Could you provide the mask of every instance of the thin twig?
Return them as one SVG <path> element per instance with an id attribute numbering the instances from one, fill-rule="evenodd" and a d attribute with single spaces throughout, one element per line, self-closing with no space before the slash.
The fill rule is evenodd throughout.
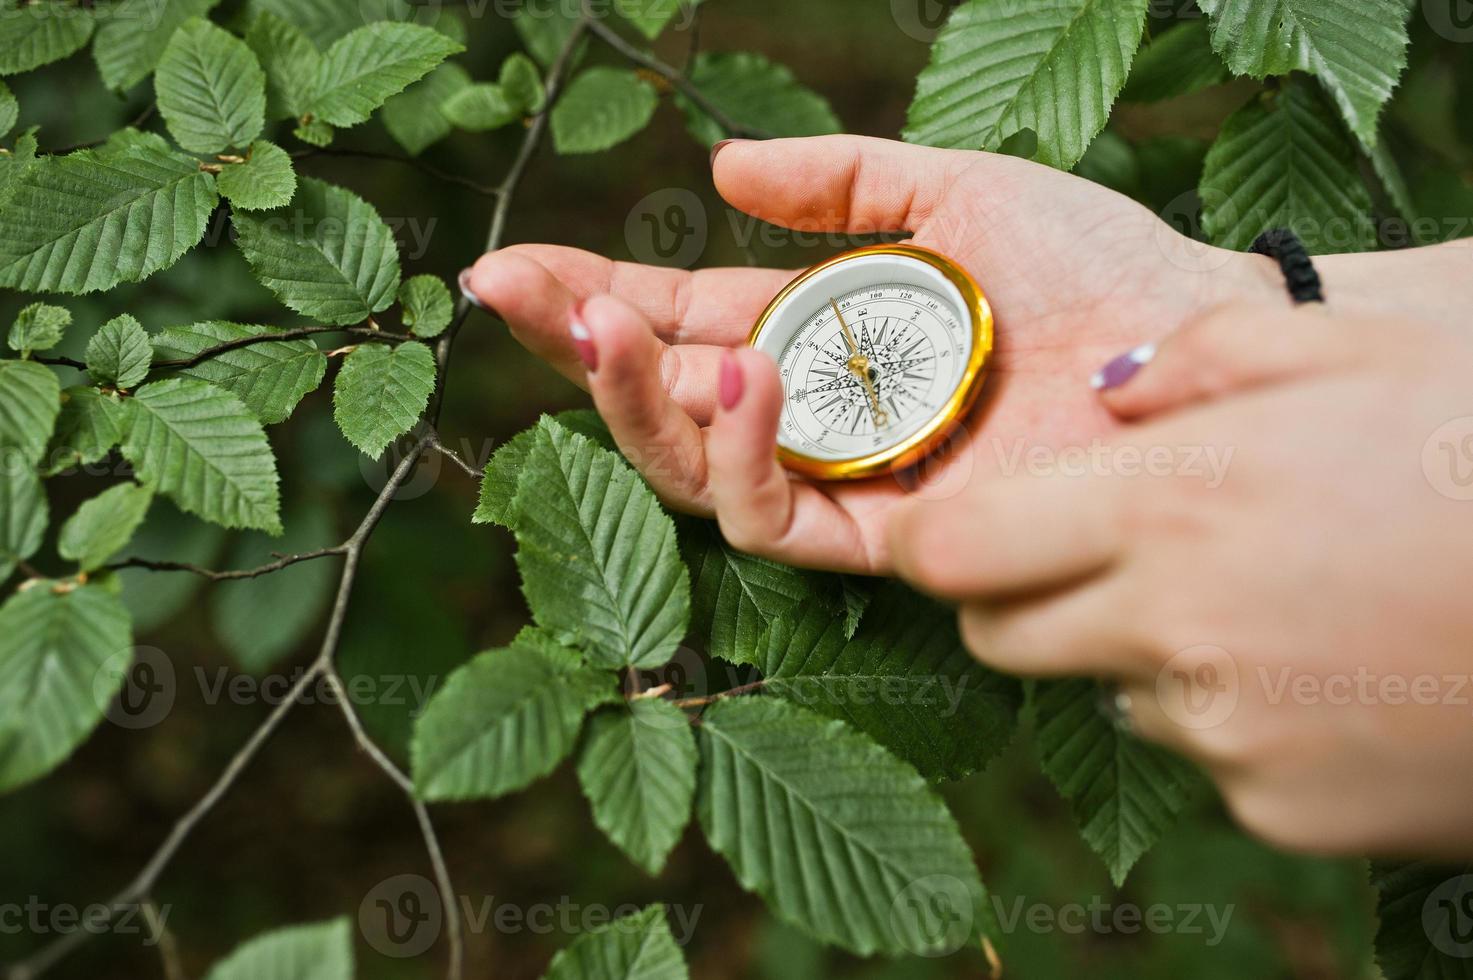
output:
<path id="1" fill-rule="evenodd" d="M 347 550 L 345 544 L 303 553 L 277 556 L 275 561 L 250 569 L 218 571 L 208 569 L 190 563 L 131 558 L 105 566 L 106 570 L 115 571 L 132 568 L 163 572 L 170 571 L 187 572 L 212 581 L 251 579 L 275 572 L 296 564 L 325 557 L 345 555 Z"/>
<path id="2" fill-rule="evenodd" d="M 594 20 L 588 24 L 588 30 L 611 48 L 627 59 L 661 76 L 704 112 L 733 137 L 753 139 L 769 139 L 774 135 L 765 130 L 744 125 L 734 120 L 716 105 L 679 70 L 629 43 L 614 30 L 600 21 Z"/>
<path id="3" fill-rule="evenodd" d="M 189 357 L 152 361 L 152 368 L 187 369 L 226 352 L 268 342 L 289 341 L 326 333 L 342 333 L 370 338 L 389 343 L 397 343 L 412 339 L 406 335 L 390 333 L 364 326 L 312 325 L 276 331 L 268 331 L 222 342 L 203 349 Z"/>
<path id="4" fill-rule="evenodd" d="M 82 370 L 86 369 L 85 363 L 69 357 L 61 356 L 41 356 L 33 355 L 31 359 L 37 363 L 53 366 L 67 367 Z"/>
<path id="5" fill-rule="evenodd" d="M 151 932 L 151 939 L 158 949 L 166 980 L 187 980 L 182 964 L 176 938 L 170 930 L 155 903 L 150 897 L 143 902 L 142 910 L 145 921 Z"/>
<path id="6" fill-rule="evenodd" d="M 443 444 L 437 433 L 432 430 L 427 435 L 428 447 L 434 450 L 451 461 L 462 471 L 474 479 L 481 479 L 482 473 L 453 450 Z"/>
<path id="7" fill-rule="evenodd" d="M 681 708 L 702 707 L 724 699 L 755 693 L 763 689 L 767 683 L 765 679 L 730 689 L 707 696 L 676 700 L 671 703 L 675 706 Z"/>
<path id="8" fill-rule="evenodd" d="M 294 151 L 290 154 L 293 159 L 306 159 L 317 157 L 359 158 L 392 162 L 411 167 L 437 180 L 465 188 L 483 196 L 494 197 L 499 193 L 497 189 L 456 174 L 449 173 L 415 158 L 375 151 L 343 148 L 311 148 Z"/>

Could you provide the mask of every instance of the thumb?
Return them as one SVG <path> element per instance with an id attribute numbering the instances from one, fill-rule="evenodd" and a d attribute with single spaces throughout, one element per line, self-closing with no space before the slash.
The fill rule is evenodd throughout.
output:
<path id="1" fill-rule="evenodd" d="M 1332 318 L 1318 307 L 1291 311 L 1239 306 L 1218 310 L 1155 343 L 1142 345 L 1112 360 L 1091 378 L 1107 407 L 1120 419 L 1138 419 L 1210 401 L 1236 393 L 1332 370 L 1353 363 L 1365 363 L 1371 349 L 1384 345 L 1383 335 L 1369 320 Z"/>

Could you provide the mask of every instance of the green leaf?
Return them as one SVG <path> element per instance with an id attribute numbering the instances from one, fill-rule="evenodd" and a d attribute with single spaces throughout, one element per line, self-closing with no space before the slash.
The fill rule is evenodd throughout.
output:
<path id="1" fill-rule="evenodd" d="M 516 10 L 514 26 L 523 43 L 537 61 L 546 66 L 551 66 L 571 35 L 577 20 L 578 8 L 558 0 L 525 0 Z M 579 50 L 575 52 L 574 63 L 580 60 L 587 43 L 585 39 L 579 43 Z"/>
<path id="2" fill-rule="evenodd" d="M 178 369 L 180 376 L 208 381 L 237 395 L 248 410 L 265 425 L 277 424 L 289 417 L 302 398 L 322 384 L 328 359 L 310 339 L 259 342 L 222 351 L 190 367 Z M 218 346 L 272 333 L 272 328 L 219 321 L 209 321 L 163 330 L 152 337 L 154 356 L 160 360 L 187 360 Z"/>
<path id="3" fill-rule="evenodd" d="M 486 464 L 480 490 L 478 506 L 471 519 L 475 524 L 496 523 L 511 529 L 513 519 L 512 505 L 517 489 L 517 482 L 537 432 L 536 426 L 521 432 L 498 448 Z M 567 429 L 584 435 L 606 449 L 615 450 L 614 441 L 601 417 L 593 410 L 569 410 L 551 417 Z"/>
<path id="4" fill-rule="evenodd" d="M 352 980 L 354 972 L 353 932 L 350 920 L 344 917 L 321 923 L 285 928 L 266 933 L 243 944 L 206 974 L 206 980 Z"/>
<path id="5" fill-rule="evenodd" d="M 930 63 L 919 77 L 904 136 L 910 142 L 958 148 L 996 150 L 1011 136 L 1027 129 L 1038 134 L 1037 160 L 1063 170 L 1072 169 L 1107 121 L 1111 107 L 1123 87 L 1143 32 L 1149 0 L 1073 0 L 1022 6 L 1002 0 L 971 0 L 954 10 L 932 48 Z"/>
<path id="6" fill-rule="evenodd" d="M 293 135 L 302 141 L 318 147 L 328 147 L 336 137 L 336 130 L 328 124 L 319 120 L 313 120 L 302 124 L 293 129 Z"/>
<path id="7" fill-rule="evenodd" d="M 1303 71 L 1316 75 L 1334 99 L 1351 130 L 1368 150 L 1377 143 L 1379 114 L 1395 88 L 1406 65 L 1408 4 L 1401 0 L 1202 0 L 1201 7 L 1208 14 L 1214 46 L 1235 73 L 1261 78 Z"/>
<path id="8" fill-rule="evenodd" d="M 811 573 L 732 549 L 725 541 L 715 521 L 685 518 L 679 522 L 681 552 L 692 579 L 692 619 L 696 634 L 707 638 L 707 653 L 735 663 L 756 663 L 769 626 L 782 614 L 796 609 L 802 602 L 817 597 L 817 581 Z"/>
<path id="9" fill-rule="evenodd" d="M 246 34 L 245 40 L 265 72 L 267 81 L 267 111 L 270 118 L 299 118 L 305 114 L 313 97 L 321 62 L 321 54 L 309 38 L 294 25 L 267 10 L 257 14 Z"/>
<path id="10" fill-rule="evenodd" d="M 596 66 L 583 72 L 571 81 L 551 111 L 551 128 L 554 145 L 560 154 L 594 153 L 609 149 L 633 136 L 647 125 L 658 103 L 658 96 L 653 86 L 630 70 Z"/>
<path id="11" fill-rule="evenodd" d="M 203 381 L 178 379 L 147 384 L 125 403 L 123 455 L 134 467 L 140 482 L 171 498 L 183 509 L 221 526 L 257 529 L 280 534 L 278 483 L 275 458 L 260 424 L 234 394 Z"/>
<path id="12" fill-rule="evenodd" d="M 555 956 L 544 980 L 688 980 L 688 971 L 680 950 L 670 931 L 663 905 L 653 905 L 640 912 L 625 916 L 607 925 L 583 934 Z"/>
<path id="13" fill-rule="evenodd" d="M 122 282 L 136 282 L 170 266 L 202 239 L 208 218 L 218 202 L 213 179 L 199 169 L 198 161 L 145 140 L 119 146 L 38 159 L 11 178 L 9 192 L 0 207 L 0 285 L 27 291 L 53 291 L 76 294 L 110 289 Z"/>
<path id="14" fill-rule="evenodd" d="M 19 120 L 19 104 L 9 87 L 4 82 L 0 80 L 0 139 L 9 134 Z"/>
<path id="15" fill-rule="evenodd" d="M 43 484 L 33 468 L 21 465 L 0 465 L 0 583 L 6 582 L 20 562 L 29 559 L 40 548 L 49 520 L 49 508 Z"/>
<path id="16" fill-rule="evenodd" d="M 23 359 L 29 357 L 31 352 L 49 350 L 62 340 L 65 330 L 72 323 L 72 315 L 68 309 L 44 303 L 34 303 L 24 308 L 18 313 L 8 336 L 8 344 L 11 349 L 20 353 Z"/>
<path id="17" fill-rule="evenodd" d="M 125 666 L 132 648 L 129 617 L 116 596 L 98 585 L 62 590 L 44 582 L 10 597 L 0 608 L 0 633 L 7 641 L 0 645 L 0 791 L 12 789 L 41 777 L 62 763 L 100 722 L 110 701 L 122 683 L 123 671 L 106 669 Z"/>
<path id="18" fill-rule="evenodd" d="M 94 26 L 91 12 L 60 0 L 40 0 L 22 5 L 16 0 L 0 0 L 0 75 L 20 74 L 67 57 L 82 48 L 91 36 Z"/>
<path id="19" fill-rule="evenodd" d="M 1120 98 L 1127 102 L 1150 103 L 1187 95 L 1230 80 L 1232 74 L 1214 50 L 1206 22 L 1199 18 L 1170 29 L 1150 40 L 1138 54 Z"/>
<path id="20" fill-rule="evenodd" d="M 545 104 L 546 96 L 543 78 L 536 64 L 524 54 L 518 52 L 512 54 L 503 62 L 499 72 L 498 83 L 508 99 L 522 112 L 531 113 L 541 112 Z"/>
<path id="21" fill-rule="evenodd" d="M 450 292 L 444 281 L 434 275 L 420 275 L 407 280 L 400 289 L 399 301 L 403 309 L 403 322 L 417 336 L 430 339 L 439 335 L 450 325 L 453 318 L 454 306 Z"/>
<path id="22" fill-rule="evenodd" d="M 98 26 L 92 52 L 103 80 L 109 88 L 121 93 L 140 83 L 156 70 L 167 46 L 177 30 L 186 21 L 195 17 L 205 17 L 220 0 L 122 0 L 107 8 L 107 13 Z"/>
<path id="23" fill-rule="evenodd" d="M 398 248 L 392 233 L 373 207 L 348 190 L 311 178 L 302 178 L 292 206 L 263 213 L 235 213 L 232 219 L 239 234 L 238 243 L 256 277 L 289 308 L 327 324 L 357 324 L 390 306 L 401 282 Z"/>
<path id="24" fill-rule="evenodd" d="M 725 699 L 706 710 L 699 728 L 703 762 L 697 810 L 712 847 L 727 858 L 744 887 L 759 893 L 779 918 L 853 953 L 924 954 L 958 948 L 949 923 L 932 923 L 930 909 L 945 909 L 973 930 L 985 897 L 971 854 L 951 813 L 917 773 L 872 741 L 842 724 L 772 698 Z"/>
<path id="25" fill-rule="evenodd" d="M 88 373 L 94 383 L 124 390 L 132 389 L 146 377 L 150 369 L 152 357 L 152 348 L 149 336 L 135 318 L 128 314 L 121 314 L 104 324 L 89 341 L 86 350 L 86 364 Z"/>
<path id="26" fill-rule="evenodd" d="M 102 459 L 121 441 L 123 406 L 118 397 L 87 386 L 75 386 L 61 392 L 61 410 L 56 422 L 51 451 L 45 471 L 50 476 L 74 467 L 89 465 Z"/>
<path id="27" fill-rule="evenodd" d="M 622 16 L 648 39 L 652 41 L 657 38 L 680 10 L 682 0 L 624 0 L 615 3 L 615 7 Z"/>
<path id="28" fill-rule="evenodd" d="M 854 640 L 846 640 L 844 619 L 812 601 L 778 617 L 749 661 L 762 670 L 766 691 L 852 725 L 916 767 L 927 779 L 958 779 L 982 768 L 1010 742 L 1023 696 L 1019 682 L 983 668 L 965 649 L 957 632 L 954 612 L 901 586 L 890 584 L 879 592 Z"/>
<path id="29" fill-rule="evenodd" d="M 652 875 L 658 875 L 690 819 L 696 779 L 697 749 L 686 712 L 659 698 L 643 698 L 629 702 L 629 708 L 596 716 L 576 772 L 598 826 L 621 850 Z"/>
<path id="30" fill-rule="evenodd" d="M 471 132 L 485 132 L 507 125 L 521 118 L 521 111 L 500 85 L 488 83 L 476 83 L 461 89 L 447 98 L 441 107 L 445 116 L 454 127 Z"/>
<path id="31" fill-rule="evenodd" d="M 60 386 L 55 374 L 44 366 L 28 361 L 0 360 L 0 449 L 7 457 L 10 451 L 17 451 L 24 465 L 32 466 L 39 462 L 50 438 L 60 409 Z M 15 465 L 8 460 L 6 465 Z"/>
<path id="32" fill-rule="evenodd" d="M 470 76 L 459 64 L 447 63 L 438 67 L 428 76 L 387 101 L 379 115 L 392 138 L 411 156 L 417 155 L 452 132 L 453 126 L 443 108 L 444 103 L 457 93 L 472 84 Z"/>
<path id="33" fill-rule="evenodd" d="M 497 797 L 521 789 L 551 772 L 571 751 L 586 712 L 617 698 L 611 676 L 584 666 L 575 652 L 520 637 L 509 647 L 483 653 L 451 675 L 417 721 L 412 748 L 414 781 L 421 798 L 429 800 L 456 800 Z"/>
<path id="34" fill-rule="evenodd" d="M 213 630 L 235 661 L 248 672 L 261 673 L 297 648 L 326 611 L 341 567 L 340 563 L 326 558 L 302 562 L 257 578 L 218 583 L 209 594 Z M 255 568 L 272 561 L 274 554 L 297 554 L 337 545 L 331 513 L 325 506 L 315 504 L 288 511 L 281 538 L 271 538 L 258 533 L 242 536 L 229 553 L 228 567 L 243 569 Z"/>
<path id="35" fill-rule="evenodd" d="M 58 552 L 62 558 L 76 562 L 84 572 L 95 570 L 104 564 L 128 544 L 145 517 L 154 497 L 152 489 L 131 483 L 124 483 L 112 487 L 82 504 L 62 527 L 58 544 Z"/>
<path id="36" fill-rule="evenodd" d="M 1169 829 L 1201 780 L 1193 766 L 1164 750 L 1122 732 L 1101 710 L 1102 690 L 1093 680 L 1039 682 L 1035 689 L 1036 737 L 1043 769 L 1069 803 L 1084 840 L 1104 861 L 1116 886 L 1121 884 L 1136 861 Z"/>
<path id="37" fill-rule="evenodd" d="M 405 341 L 394 348 L 379 343 L 360 346 L 345 358 L 335 383 L 334 416 L 338 426 L 350 443 L 372 458 L 377 459 L 394 439 L 410 430 L 424 412 L 435 384 L 437 370 L 433 353 L 422 343 Z"/>
<path id="38" fill-rule="evenodd" d="M 185 149 L 202 154 L 216 154 L 233 147 L 246 148 L 263 131 L 266 103 L 266 76 L 251 50 L 243 41 L 209 21 L 198 17 L 189 19 L 175 32 L 158 64 L 155 81 L 158 108 L 176 142 Z"/>
<path id="39" fill-rule="evenodd" d="M 388 99 L 428 74 L 447 57 L 464 50 L 462 46 L 434 29 L 403 23 L 373 23 L 358 29 L 335 42 L 324 55 L 318 71 L 315 96 L 308 108 L 309 113 L 335 126 L 349 127 L 363 122 Z"/>
<path id="40" fill-rule="evenodd" d="M 1371 198 L 1358 170 L 1355 148 L 1325 100 L 1309 85 L 1289 84 L 1282 91 L 1256 99 L 1227 120 L 1205 161 L 1200 192 L 1204 205 L 1203 224 L 1214 245 L 1245 252 L 1265 229 L 1283 227 L 1295 231 L 1312 254 L 1371 250 L 1376 245 Z"/>
<path id="41" fill-rule="evenodd" d="M 37 150 L 36 127 L 32 128 L 17 138 L 13 152 L 6 154 L 0 154 L 0 214 L 6 209 L 5 198 L 18 179 L 29 171 L 36 161 Z"/>
<path id="42" fill-rule="evenodd" d="M 1371 882 L 1377 893 L 1379 925 L 1375 940 L 1375 960 L 1383 980 L 1473 980 L 1473 945 L 1468 941 L 1465 924 L 1473 885 L 1473 865 L 1438 865 L 1421 862 L 1374 861 L 1371 866 Z"/>
<path id="43" fill-rule="evenodd" d="M 787 66 L 771 62 L 764 55 L 748 52 L 713 53 L 704 51 L 697 58 L 691 71 L 690 79 L 709 101 L 736 123 L 783 137 L 820 135 L 841 132 L 842 125 L 825 98 L 800 84 Z M 686 117 L 688 130 L 698 142 L 709 146 L 731 134 L 685 96 L 680 94 L 675 101 Z"/>
<path id="44" fill-rule="evenodd" d="M 226 164 L 217 178 L 218 191 L 231 202 L 232 207 L 247 210 L 265 210 L 283 207 L 290 203 L 296 191 L 297 179 L 289 154 L 275 144 L 259 139 L 250 146 L 243 164 Z"/>
<path id="45" fill-rule="evenodd" d="M 344 35 L 364 24 L 387 20 L 408 20 L 417 15 L 416 6 L 404 0 L 356 0 L 350 3 L 343 0 L 250 0 L 250 9 L 255 12 L 269 12 L 301 29 L 317 46 L 325 48 Z"/>
<path id="46" fill-rule="evenodd" d="M 519 546 L 516 559 L 523 578 L 523 590 L 536 621 L 542 626 L 578 636 L 590 661 L 602 667 L 655 666 L 668 662 L 687 629 L 689 614 L 689 579 L 678 552 L 675 529 L 652 492 L 619 455 L 547 418 L 540 422 L 527 454 L 512 507 L 513 525 Z"/>

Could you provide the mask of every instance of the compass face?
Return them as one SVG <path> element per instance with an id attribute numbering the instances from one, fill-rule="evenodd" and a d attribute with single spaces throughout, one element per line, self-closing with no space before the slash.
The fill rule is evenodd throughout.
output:
<path id="1" fill-rule="evenodd" d="M 779 428 L 779 444 L 788 458 L 801 460 L 803 469 L 826 478 L 862 475 L 911 450 L 942 429 L 966 408 L 980 381 L 981 361 L 991 346 L 991 318 L 979 293 L 970 298 L 962 292 L 971 282 L 937 255 L 901 246 L 861 250 L 810 270 L 773 303 L 754 333 L 753 344 L 776 359 L 786 398 Z M 987 322 L 978 324 L 979 309 Z"/>

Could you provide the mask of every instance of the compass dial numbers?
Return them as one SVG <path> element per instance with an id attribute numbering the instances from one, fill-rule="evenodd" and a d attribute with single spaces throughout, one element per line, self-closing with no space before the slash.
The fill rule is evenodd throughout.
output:
<path id="1" fill-rule="evenodd" d="M 941 412 L 960 382 L 970 351 L 971 335 L 954 306 L 930 289 L 911 285 L 894 284 L 868 287 L 835 297 L 838 313 L 827 303 L 804 319 L 778 360 L 786 399 L 779 435 L 785 446 L 819 457 L 844 458 L 881 451 L 908 439 Z"/>

